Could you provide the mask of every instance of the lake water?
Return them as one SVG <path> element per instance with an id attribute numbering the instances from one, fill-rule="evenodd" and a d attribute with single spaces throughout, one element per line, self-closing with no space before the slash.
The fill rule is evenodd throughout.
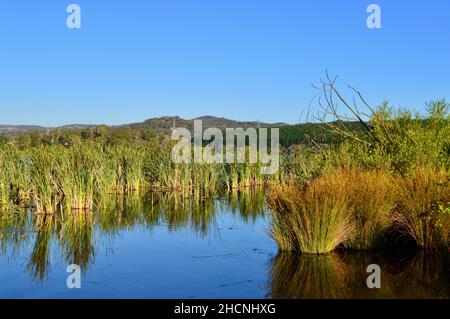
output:
<path id="1" fill-rule="evenodd" d="M 335 253 L 324 256 L 298 256 L 278 252 L 277 246 L 269 236 L 270 216 L 265 206 L 263 191 L 252 190 L 209 199 L 171 194 L 150 194 L 140 197 L 131 197 L 112 200 L 107 209 L 100 212 L 47 215 L 34 215 L 28 210 L 18 214 L 0 213 L 0 298 L 271 298 L 449 298 L 449 277 L 448 260 L 439 256 L 414 252 L 407 254 L 389 253 Z M 373 263 L 379 264 L 382 270 L 382 289 L 368 289 L 366 283 L 366 266 Z M 66 284 L 68 264 L 79 264 L 82 273 L 80 289 L 69 289 Z"/>

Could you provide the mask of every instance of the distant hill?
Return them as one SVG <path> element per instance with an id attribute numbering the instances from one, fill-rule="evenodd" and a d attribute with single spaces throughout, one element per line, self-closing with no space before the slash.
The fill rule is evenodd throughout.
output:
<path id="1" fill-rule="evenodd" d="M 46 128 L 41 126 L 29 125 L 0 125 L 0 134 L 7 135 L 13 133 L 21 132 L 34 131 L 38 131 L 42 132 L 46 131 Z"/>
<path id="2" fill-rule="evenodd" d="M 44 133 L 50 130 L 60 129 L 69 130 L 80 130 L 88 128 L 93 128 L 99 125 L 93 125 L 73 124 L 70 125 L 66 125 L 59 127 L 48 127 L 33 125 L 0 125 L 0 135 L 7 135 L 24 132 L 37 131 Z"/>
<path id="3" fill-rule="evenodd" d="M 268 123 L 253 121 L 237 121 L 224 118 L 207 115 L 193 119 L 184 119 L 178 116 L 167 116 L 148 119 L 142 122 L 132 123 L 114 126 L 109 126 L 112 132 L 116 132 L 119 135 L 124 134 L 121 129 L 126 128 L 133 130 L 142 131 L 151 130 L 159 134 L 165 135 L 169 135 L 173 127 L 183 127 L 193 131 L 194 119 L 202 120 L 203 130 L 212 127 L 216 127 L 222 130 L 226 128 L 235 128 L 240 127 L 245 129 L 251 127 L 258 128 L 267 128 L 276 127 L 280 128 L 279 134 L 281 146 L 286 147 L 303 144 L 330 144 L 337 143 L 342 140 L 342 136 L 337 135 L 330 131 L 329 124 L 338 124 L 336 123 L 306 123 L 291 125 L 284 123 Z M 81 131 L 98 127 L 99 125 L 71 124 L 59 127 L 47 128 L 42 126 L 24 125 L 0 125 L 0 134 L 11 138 L 15 138 L 25 132 L 38 131 L 42 134 L 56 130 L 69 131 Z M 364 135 L 364 129 L 360 122 L 345 122 L 345 126 L 350 130 L 358 134 Z"/>
<path id="4" fill-rule="evenodd" d="M 212 127 L 216 127 L 222 129 L 227 128 L 235 128 L 240 127 L 244 128 L 253 127 L 277 127 L 286 126 L 286 123 L 266 123 L 254 121 L 237 121 L 219 117 L 210 116 L 208 115 L 189 120 L 176 116 L 167 116 L 148 119 L 142 122 L 132 123 L 114 126 L 110 126 L 111 128 L 126 127 L 133 129 L 151 129 L 160 133 L 169 134 L 173 126 L 178 127 L 184 127 L 192 130 L 193 128 L 194 120 L 202 120 L 204 129 Z M 57 129 L 68 130 L 81 130 L 96 127 L 100 125 L 73 124 L 56 127 L 48 127 L 32 125 L 0 125 L 0 134 L 5 135 L 14 135 L 18 133 L 33 131 L 38 131 L 43 133 Z"/>
<path id="5" fill-rule="evenodd" d="M 253 121 L 236 121 L 221 117 L 216 117 L 208 115 L 189 120 L 184 119 L 178 116 L 168 116 L 148 119 L 143 122 L 121 125 L 127 127 L 141 129 L 151 128 L 157 132 L 168 134 L 173 127 L 183 127 L 193 131 L 194 120 L 202 120 L 203 130 L 212 127 L 216 127 L 220 129 L 231 128 L 236 128 L 240 127 L 244 128 L 253 127 L 255 128 L 260 127 L 277 127 L 286 126 L 289 124 L 283 123 L 268 123 Z"/>

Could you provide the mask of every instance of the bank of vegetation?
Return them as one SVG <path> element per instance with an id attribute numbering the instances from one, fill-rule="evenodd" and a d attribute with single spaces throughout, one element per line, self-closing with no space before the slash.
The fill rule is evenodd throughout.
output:
<path id="1" fill-rule="evenodd" d="M 450 218 L 450 128 L 449 105 L 444 99 L 427 103 L 427 114 L 423 116 L 404 110 L 397 110 L 388 106 L 387 102 L 375 109 L 370 107 L 359 92 L 355 91 L 362 102 L 370 112 L 367 122 L 362 121 L 362 113 L 345 100 L 331 81 L 324 84 L 325 100 L 324 111 L 333 116 L 335 121 L 329 124 L 331 131 L 338 136 L 341 142 L 296 153 L 291 159 L 291 172 L 286 183 L 273 183 L 269 196 L 269 204 L 273 212 L 273 223 L 271 233 L 281 250 L 315 254 L 327 253 L 337 249 L 365 250 L 386 247 L 394 243 L 413 244 L 423 249 L 447 251 L 449 244 Z M 338 113 L 335 100 L 342 104 L 359 120 L 364 130 L 355 131 L 348 128 Z"/>
<path id="2" fill-rule="evenodd" d="M 280 137 L 283 147 L 278 174 L 266 176 L 261 173 L 261 164 L 175 164 L 171 158 L 172 143 L 168 137 L 143 128 L 109 128 L 104 126 L 76 131 L 55 130 L 45 134 L 34 132 L 22 134 L 13 139 L 0 141 L 0 211 L 8 211 L 28 205 L 36 214 L 52 214 L 62 211 L 105 209 L 111 197 L 157 191 L 182 192 L 187 197 L 205 197 L 225 190 L 231 192 L 241 188 L 265 185 L 268 190 L 268 203 L 272 213 L 271 233 L 281 250 L 317 254 L 327 253 L 337 249 L 365 250 L 380 248 L 391 242 L 411 242 L 425 250 L 448 249 L 450 224 L 450 129 L 449 104 L 442 100 L 427 103 L 428 114 L 423 116 L 404 110 L 393 109 L 386 103 L 373 110 L 359 93 L 355 92 L 370 114 L 365 114 L 346 101 L 331 82 L 324 84 L 325 105 L 322 112 L 332 116 L 332 120 L 321 123 L 282 127 Z M 353 117 L 340 115 L 336 106 L 340 102 Z"/>

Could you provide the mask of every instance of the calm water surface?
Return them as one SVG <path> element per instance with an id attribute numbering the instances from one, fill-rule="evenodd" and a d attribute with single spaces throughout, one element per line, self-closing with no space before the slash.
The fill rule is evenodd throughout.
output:
<path id="1" fill-rule="evenodd" d="M 449 275 L 448 262 L 443 257 L 412 253 L 407 255 L 385 254 L 337 253 L 325 256 L 296 256 L 279 252 L 268 234 L 270 219 L 265 207 L 263 192 L 256 191 L 238 192 L 214 199 L 188 198 L 173 194 L 149 194 L 141 198 L 133 197 L 111 200 L 106 210 L 92 213 L 57 214 L 53 216 L 35 215 L 28 211 L 18 214 L 0 213 L 0 298 L 218 298 L 449 298 Z M 367 288 L 365 267 L 373 262 L 379 264 L 383 272 L 381 289 L 371 290 Z M 67 289 L 67 266 L 74 263 L 82 268 L 81 289 Z"/>

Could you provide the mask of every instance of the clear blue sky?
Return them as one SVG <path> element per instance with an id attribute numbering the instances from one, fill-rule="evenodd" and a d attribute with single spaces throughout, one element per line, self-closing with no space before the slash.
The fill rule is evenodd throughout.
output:
<path id="1" fill-rule="evenodd" d="M 323 78 L 326 70 L 338 76 L 341 87 L 351 84 L 360 89 L 372 104 L 379 104 L 385 97 L 394 105 L 422 111 L 426 100 L 450 96 L 450 0 L 417 1 L 399 0 L 327 0 L 293 1 L 281 0 L 75 0 L 61 1 L 0 0 L 0 124 L 35 124 L 52 126 L 73 123 L 94 123 L 117 124 L 137 121 L 164 115 L 179 115 L 187 119 L 208 114 L 242 120 L 280 121 L 295 123 L 316 92 L 310 85 Z M 366 27 L 366 7 L 371 3 L 380 4 L 382 11 L 382 29 L 372 31 Z M 81 6 L 82 29 L 72 31 L 66 27 L 66 6 L 75 2 Z"/>

